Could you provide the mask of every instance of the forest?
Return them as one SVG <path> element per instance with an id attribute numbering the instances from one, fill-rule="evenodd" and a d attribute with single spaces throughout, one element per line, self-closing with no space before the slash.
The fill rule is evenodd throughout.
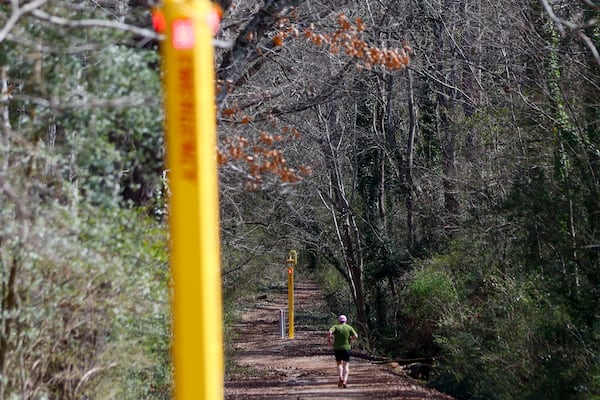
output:
<path id="1" fill-rule="evenodd" d="M 227 367 L 234 363 L 228 345 L 239 302 L 257 288 L 280 279 L 288 248 L 299 250 L 298 270 L 320 283 L 332 314 L 344 310 L 360 331 L 364 348 L 382 357 L 435 359 L 430 385 L 459 399 L 600 399 L 600 2 L 593 0 L 218 0 L 222 18 L 214 39 L 217 117 L 224 326 Z M 152 28 L 152 0 L 8 0 L 0 2 L 0 399 L 170 399 L 172 388 L 168 207 L 170 192 L 165 163 L 160 44 L 162 36 Z"/>

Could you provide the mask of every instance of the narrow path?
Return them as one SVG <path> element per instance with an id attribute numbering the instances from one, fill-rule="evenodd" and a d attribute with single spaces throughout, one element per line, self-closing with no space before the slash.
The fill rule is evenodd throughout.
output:
<path id="1" fill-rule="evenodd" d="M 256 298 L 254 304 L 249 304 L 243 313 L 241 322 L 236 326 L 235 357 L 238 367 L 236 373 L 225 381 L 226 400 L 279 399 L 400 399 L 419 400 L 423 399 L 448 400 L 452 398 L 422 385 L 408 377 L 396 374 L 384 365 L 374 364 L 356 357 L 351 360 L 350 376 L 347 389 L 338 389 L 335 361 L 325 339 L 326 330 L 335 320 L 322 316 L 324 308 L 322 295 L 314 281 L 295 284 L 295 339 L 281 338 L 279 326 L 279 309 L 287 309 L 287 288 L 274 288 Z M 287 338 L 287 327 L 284 334 Z"/>

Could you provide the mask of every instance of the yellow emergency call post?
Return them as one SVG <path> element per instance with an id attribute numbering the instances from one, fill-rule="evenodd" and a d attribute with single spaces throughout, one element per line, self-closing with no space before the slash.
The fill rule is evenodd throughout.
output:
<path id="1" fill-rule="evenodd" d="M 294 338 L 294 269 L 297 263 L 297 252 L 294 250 L 290 250 L 286 262 L 288 267 L 287 271 L 288 279 L 288 316 L 289 330 L 288 335 L 290 339 Z"/>
<path id="2" fill-rule="evenodd" d="M 173 281 L 173 329 L 174 397 L 179 400 L 224 399 L 223 383 L 224 371 L 223 355 L 218 188 L 216 153 L 215 103 L 212 35 L 214 20 L 214 10 L 209 0 L 164 0 L 160 11 L 165 37 L 161 44 L 165 91 L 167 167 L 171 194 L 169 211 L 170 237 L 170 262 Z"/>

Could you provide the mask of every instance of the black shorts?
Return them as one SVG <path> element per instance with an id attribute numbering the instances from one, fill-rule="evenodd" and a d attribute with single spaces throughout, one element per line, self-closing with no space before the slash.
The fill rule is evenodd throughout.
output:
<path id="1" fill-rule="evenodd" d="M 351 351 L 349 350 L 334 350 L 334 355 L 337 362 L 344 361 L 348 362 L 350 361 Z"/>

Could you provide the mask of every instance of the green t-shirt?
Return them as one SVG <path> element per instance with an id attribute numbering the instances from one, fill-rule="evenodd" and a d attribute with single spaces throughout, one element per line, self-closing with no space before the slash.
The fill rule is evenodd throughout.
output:
<path id="1" fill-rule="evenodd" d="M 344 324 L 337 324 L 333 326 L 328 330 L 333 334 L 334 339 L 333 346 L 333 350 L 351 350 L 350 337 L 353 336 L 358 336 L 355 330 L 350 325 Z"/>

